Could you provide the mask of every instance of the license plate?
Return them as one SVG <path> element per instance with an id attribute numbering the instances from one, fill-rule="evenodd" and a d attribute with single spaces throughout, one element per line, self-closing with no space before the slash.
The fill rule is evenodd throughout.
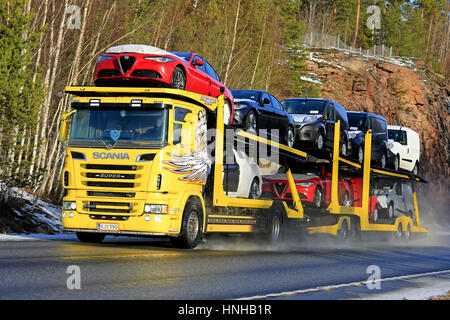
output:
<path id="1" fill-rule="evenodd" d="M 97 230 L 100 231 L 119 231 L 119 225 L 116 223 L 98 223 L 97 226 Z"/>

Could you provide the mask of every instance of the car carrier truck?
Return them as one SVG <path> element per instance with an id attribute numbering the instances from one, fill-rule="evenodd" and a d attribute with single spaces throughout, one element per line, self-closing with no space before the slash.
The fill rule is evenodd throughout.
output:
<path id="1" fill-rule="evenodd" d="M 65 230 L 75 232 L 81 242 L 101 242 L 107 234 L 168 237 L 176 247 L 195 248 L 207 233 L 249 233 L 262 235 L 265 241 L 276 242 L 289 230 L 299 234 L 329 234 L 346 240 L 351 235 L 358 236 L 367 231 L 386 232 L 399 237 L 428 231 L 420 226 L 416 194 L 413 193 L 415 213 L 413 217 L 400 217 L 382 224 L 370 224 L 367 217 L 370 181 L 378 176 L 388 179 L 423 182 L 419 177 L 369 167 L 371 163 L 357 164 L 339 156 L 339 138 L 335 140 L 328 167 L 332 170 L 331 203 L 327 208 L 315 209 L 303 207 L 291 172 L 306 163 L 323 165 L 323 161 L 304 152 L 252 133 L 236 130 L 231 139 L 262 145 L 279 154 L 280 163 L 284 166 L 287 180 L 292 193 L 292 201 L 250 199 L 229 197 L 224 162 L 226 145 L 235 142 L 226 140 L 225 129 L 223 118 L 224 97 L 213 98 L 181 90 L 157 88 L 89 87 L 67 87 L 66 92 L 73 95 L 71 102 L 72 110 L 62 116 L 60 138 L 66 145 L 66 156 L 62 179 L 65 192 L 62 211 L 62 224 Z M 341 207 L 337 199 L 338 175 L 349 171 L 363 176 L 362 207 Z M 215 129 L 213 161 L 207 145 L 207 129 Z M 370 137 L 366 137 L 365 159 L 370 159 Z M 324 216 L 334 217 L 325 223 Z M 335 129 L 339 131 L 339 121 Z"/>

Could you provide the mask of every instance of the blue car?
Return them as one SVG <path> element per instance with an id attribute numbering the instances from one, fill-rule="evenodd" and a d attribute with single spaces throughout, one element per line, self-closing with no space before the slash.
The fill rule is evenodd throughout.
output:
<path id="1" fill-rule="evenodd" d="M 292 116 L 286 112 L 280 102 L 272 95 L 266 91 L 256 90 L 231 90 L 234 100 L 234 105 L 235 111 L 233 121 L 234 126 L 243 128 L 245 131 L 256 132 L 263 129 L 271 130 L 275 129 L 279 130 L 279 142 L 290 147 L 294 147 L 295 137 L 295 124 Z"/>

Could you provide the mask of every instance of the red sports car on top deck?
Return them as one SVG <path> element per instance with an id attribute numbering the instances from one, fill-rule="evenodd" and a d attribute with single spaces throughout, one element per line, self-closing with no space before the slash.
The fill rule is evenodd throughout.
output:
<path id="1" fill-rule="evenodd" d="M 231 124 L 234 113 L 233 97 L 230 91 L 221 81 L 217 74 L 208 62 L 197 54 L 193 53 L 177 52 L 169 52 L 152 46 L 144 45 L 122 45 L 109 48 L 104 54 L 100 56 L 95 69 L 95 85 L 100 86 L 110 86 L 118 84 L 128 86 L 139 86 L 148 85 L 168 87 L 192 92 L 213 97 L 219 97 L 221 87 L 225 88 L 225 94 L 224 123 Z"/>

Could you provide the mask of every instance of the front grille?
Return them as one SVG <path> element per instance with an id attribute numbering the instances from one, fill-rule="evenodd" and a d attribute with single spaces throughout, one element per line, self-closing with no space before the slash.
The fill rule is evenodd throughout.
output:
<path id="1" fill-rule="evenodd" d="M 137 170 L 137 166 L 133 165 L 113 165 L 93 164 L 87 164 L 86 167 L 86 169 L 93 170 L 111 170 L 130 171 L 135 171 Z"/>
<path id="2" fill-rule="evenodd" d="M 133 66 L 136 60 L 136 58 L 131 56 L 126 55 L 121 57 L 120 56 L 119 62 L 122 70 L 124 74 L 128 73 L 131 69 Z"/>
<path id="3" fill-rule="evenodd" d="M 152 78 L 157 79 L 161 79 L 162 77 L 159 73 L 153 70 L 134 70 L 131 76 L 135 77 Z"/>
<path id="4" fill-rule="evenodd" d="M 122 182 L 111 182 L 93 181 L 87 181 L 87 186 L 94 187 L 116 188 L 134 188 L 134 183 Z"/>
<path id="5" fill-rule="evenodd" d="M 97 197 L 116 197 L 133 198 L 135 197 L 135 193 L 131 193 L 115 192 L 110 192 L 92 191 L 88 191 L 87 194 L 88 196 Z"/>
<path id="6" fill-rule="evenodd" d="M 114 213 L 121 214 L 119 213 L 125 214 L 129 214 L 130 212 L 130 210 L 118 209 L 113 209 L 107 208 L 109 209 L 97 208 L 90 208 L 89 211 L 92 212 L 97 212 L 110 213 Z"/>
<path id="7" fill-rule="evenodd" d="M 87 172 L 86 177 L 90 178 L 107 179 L 135 179 L 136 175 L 135 174 L 131 174 L 113 173 L 88 173 Z"/>
<path id="8" fill-rule="evenodd" d="M 121 76 L 120 72 L 118 70 L 112 69 L 104 69 L 100 71 L 99 72 L 97 76 L 99 78 L 114 77 Z"/>
<path id="9" fill-rule="evenodd" d="M 279 196 L 281 196 L 283 193 L 287 185 L 285 183 L 277 182 L 279 183 L 275 183 L 275 188 Z"/>

